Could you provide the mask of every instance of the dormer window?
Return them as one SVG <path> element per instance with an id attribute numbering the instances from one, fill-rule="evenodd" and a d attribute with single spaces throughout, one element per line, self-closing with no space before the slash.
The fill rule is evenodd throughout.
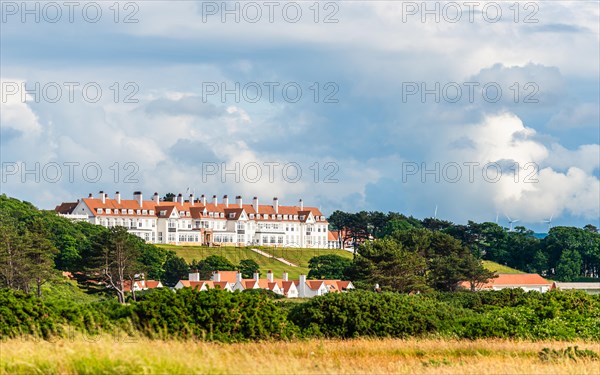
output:
<path id="1" fill-rule="evenodd" d="M 224 218 L 224 213 L 220 213 L 220 217 L 223 218 Z"/>
<path id="2" fill-rule="evenodd" d="M 127 209 L 121 209 L 121 214 L 127 214 Z"/>
<path id="3" fill-rule="evenodd" d="M 155 214 L 154 210 L 150 210 L 149 213 L 150 215 L 154 215 Z"/>
<path id="4" fill-rule="evenodd" d="M 272 214 L 271 217 L 271 219 L 275 219 L 276 215 L 274 214 Z"/>
<path id="5" fill-rule="evenodd" d="M 282 219 L 282 215 L 277 215 L 277 219 L 280 220 Z"/>
<path id="6" fill-rule="evenodd" d="M 214 213 L 213 212 L 209 212 L 209 217 L 214 217 Z"/>
<path id="7" fill-rule="evenodd" d="M 300 215 L 300 220 L 304 220 L 305 216 L 306 215 Z"/>
<path id="8" fill-rule="evenodd" d="M 141 210 L 138 209 L 136 212 L 137 215 L 140 215 L 141 214 Z"/>
<path id="9" fill-rule="evenodd" d="M 129 209 L 127 213 L 130 215 L 133 215 L 133 209 Z"/>
<path id="10" fill-rule="evenodd" d="M 249 214 L 249 218 L 252 219 L 254 219 L 254 214 Z"/>
<path id="11" fill-rule="evenodd" d="M 298 220 L 298 215 L 294 215 L 294 220 Z"/>
<path id="12" fill-rule="evenodd" d="M 230 220 L 231 219 L 235 218 L 235 213 L 230 213 L 229 216 Z"/>
<path id="13" fill-rule="evenodd" d="M 98 214 L 102 214 L 103 213 L 103 209 L 102 208 L 98 208 L 97 211 Z"/>
<path id="14" fill-rule="evenodd" d="M 283 215 L 283 219 L 286 220 L 288 220 L 288 215 L 286 214 L 287 215 Z"/>
<path id="15" fill-rule="evenodd" d="M 105 212 L 107 213 L 105 214 L 110 214 L 111 213 L 111 209 L 110 208 L 106 208 Z"/>
<path id="16" fill-rule="evenodd" d="M 161 210 L 159 214 L 161 216 L 165 216 L 166 214 L 166 210 Z"/>
<path id="17" fill-rule="evenodd" d="M 146 210 L 142 210 L 142 214 L 145 215 L 149 214 L 148 213 L 148 211 Z"/>

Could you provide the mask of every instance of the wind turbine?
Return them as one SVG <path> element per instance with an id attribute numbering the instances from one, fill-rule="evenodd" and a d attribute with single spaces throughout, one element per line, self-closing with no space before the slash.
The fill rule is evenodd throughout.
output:
<path id="1" fill-rule="evenodd" d="M 513 223 L 515 223 L 519 221 L 519 219 L 513 219 L 515 220 L 511 219 L 508 215 L 505 215 L 508 220 L 510 227 L 509 226 L 509 231 L 513 232 Z"/>
<path id="2" fill-rule="evenodd" d="M 550 231 L 553 215 L 554 214 L 552 214 L 549 219 L 544 220 L 541 222 L 548 224 L 548 232 Z"/>

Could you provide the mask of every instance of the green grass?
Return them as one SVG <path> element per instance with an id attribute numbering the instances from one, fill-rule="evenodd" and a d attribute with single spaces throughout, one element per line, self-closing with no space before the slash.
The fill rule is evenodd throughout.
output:
<path id="1" fill-rule="evenodd" d="M 344 250 L 332 249 L 313 249 L 291 248 L 280 248 L 260 247 L 260 250 L 279 258 L 283 258 L 299 266 L 308 268 L 308 263 L 310 259 L 316 256 L 334 254 L 349 259 L 353 259 L 353 253 Z"/>
<path id="2" fill-rule="evenodd" d="M 275 274 L 275 278 L 281 278 L 282 272 L 288 272 L 289 279 L 297 279 L 300 274 L 308 274 L 308 266 L 292 267 L 271 258 L 263 256 L 243 247 L 238 248 L 234 247 L 216 247 L 190 246 L 158 245 L 158 246 L 174 251 L 178 256 L 184 258 L 189 263 L 193 260 L 201 260 L 211 255 L 216 255 L 223 256 L 231 262 L 236 265 L 242 260 L 247 259 L 251 259 L 255 261 L 259 264 L 262 275 L 265 275 L 268 270 L 272 270 Z"/>
<path id="3" fill-rule="evenodd" d="M 481 261 L 483 262 L 484 267 L 490 271 L 498 273 L 516 274 L 523 273 L 525 272 L 523 272 L 494 262 L 486 260 Z"/>

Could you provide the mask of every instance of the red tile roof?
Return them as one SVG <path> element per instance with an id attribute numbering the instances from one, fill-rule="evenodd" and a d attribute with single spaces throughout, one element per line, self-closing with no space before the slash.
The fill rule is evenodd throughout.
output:
<path id="1" fill-rule="evenodd" d="M 477 288 L 484 289 L 490 289 L 496 286 L 537 286 L 552 285 L 552 283 L 544 278 L 537 274 L 498 274 L 498 277 L 490 279 L 487 283 L 481 285 Z M 467 281 L 463 281 L 460 285 L 466 288 L 470 288 L 470 283 Z"/>
<path id="2" fill-rule="evenodd" d="M 207 213 L 222 213 L 226 215 L 221 219 L 227 219 L 229 213 L 234 213 L 237 219 L 243 209 L 248 214 L 256 215 L 256 212 L 252 204 L 243 204 L 241 209 L 236 203 L 231 203 L 226 206 L 224 203 L 215 204 L 207 202 L 206 207 L 200 202 L 192 203 L 188 201 L 182 203 L 176 202 L 161 201 L 157 204 L 154 200 L 144 200 L 141 207 L 137 200 L 131 200 L 121 199 L 120 204 L 115 199 L 105 198 L 105 203 L 99 198 L 84 198 L 83 200 L 88 207 L 97 215 L 106 216 L 127 216 L 130 214 L 121 214 L 120 209 L 133 209 L 135 216 L 137 210 L 156 210 L 155 215 L 159 215 L 159 209 L 167 210 L 169 215 L 173 208 L 181 212 L 185 212 L 188 216 L 196 218 L 205 217 L 210 217 L 214 219 L 220 219 L 220 215 L 211 217 Z M 277 214 L 273 205 L 259 205 L 258 209 L 261 221 L 278 221 L 283 220 L 283 215 L 288 215 L 288 220 L 293 220 L 294 215 L 303 216 L 305 222 L 310 213 L 315 217 L 324 216 L 319 209 L 314 207 L 305 207 L 301 210 L 299 206 L 287 206 L 279 205 Z M 111 212 L 111 214 L 101 213 L 97 213 L 98 208 L 104 209 L 109 208 L 112 210 L 119 209 L 118 213 Z M 70 203 L 63 203 L 55 209 L 68 210 Z M 323 217 L 324 220 L 319 222 L 327 223 L 326 219 Z M 277 219 L 277 215 L 281 215 L 281 219 Z M 206 209 L 206 215 L 203 214 Z"/>

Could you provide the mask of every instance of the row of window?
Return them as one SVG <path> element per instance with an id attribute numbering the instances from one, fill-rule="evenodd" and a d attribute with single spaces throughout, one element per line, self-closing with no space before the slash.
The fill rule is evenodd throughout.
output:
<path id="1" fill-rule="evenodd" d="M 156 221 L 147 219 L 144 220 L 140 219 L 121 219 L 117 218 L 115 219 L 107 218 L 109 219 L 99 218 L 98 220 L 98 224 L 103 226 L 108 227 L 122 226 L 130 229 L 137 228 L 155 228 L 156 224 Z"/>
<path id="2" fill-rule="evenodd" d="M 155 214 L 154 210 L 150 210 L 142 209 L 144 210 L 123 209 L 119 210 L 119 209 L 104 208 L 106 209 L 101 208 L 97 208 L 97 213 L 100 214 L 115 214 L 132 215 L 136 214 L 137 215 L 153 215 Z"/>

